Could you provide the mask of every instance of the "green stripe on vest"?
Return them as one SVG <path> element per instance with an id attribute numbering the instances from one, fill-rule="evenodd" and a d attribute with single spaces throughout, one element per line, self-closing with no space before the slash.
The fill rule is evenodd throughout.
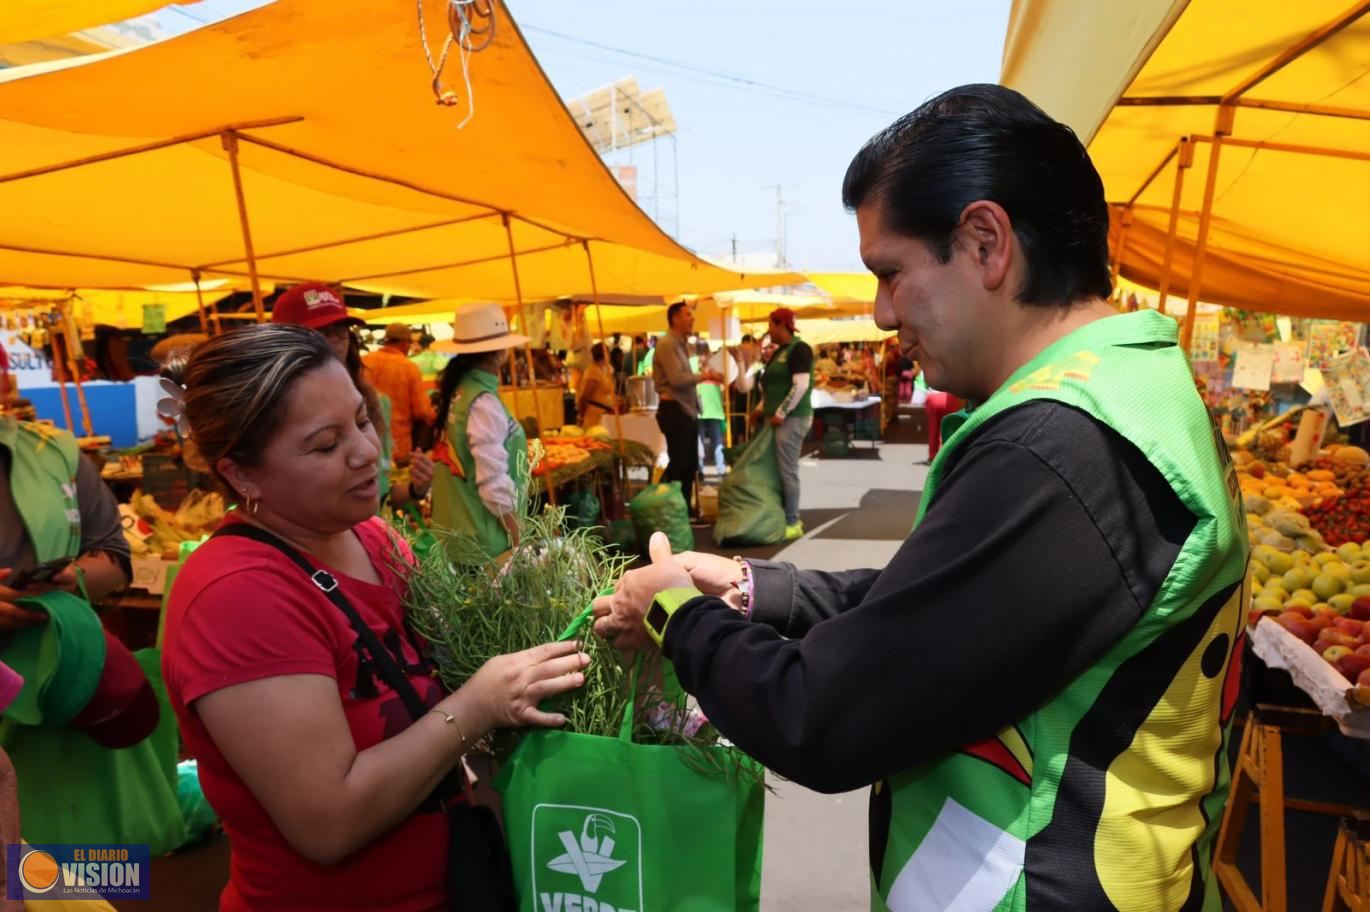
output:
<path id="1" fill-rule="evenodd" d="M 433 517 L 434 525 L 474 535 L 490 559 L 510 549 L 508 535 L 499 518 L 491 514 L 478 494 L 475 459 L 470 450 L 467 428 L 471 407 L 478 397 L 489 394 L 498 402 L 499 389 L 497 376 L 483 371 L 471 370 L 464 376 L 453 397 L 445 429 L 446 444 L 455 456 L 463 477 L 456 477 L 445 463 L 436 463 L 433 490 Z M 507 415 L 510 431 L 505 444 L 510 474 L 514 474 L 526 458 L 527 440 L 522 427 Z M 521 502 L 526 478 L 515 475 L 516 505 Z"/>
<path id="2" fill-rule="evenodd" d="M 768 416 L 774 415 L 781 404 L 785 399 L 793 385 L 793 381 L 789 366 L 789 358 L 793 350 L 802 340 L 794 337 L 790 342 L 778 349 L 766 365 L 762 376 L 763 394 L 763 411 Z M 797 404 L 787 412 L 787 416 L 804 417 L 813 415 L 811 403 L 813 384 L 812 380 Z"/>
<path id="3" fill-rule="evenodd" d="M 1032 907 L 1135 910 L 1219 909 L 1210 856 L 1229 782 L 1225 758 L 1229 704 L 1224 698 L 1230 658 L 1244 622 L 1248 545 L 1234 469 L 1197 390 L 1171 320 L 1150 310 L 1097 320 L 1053 344 L 1013 375 L 989 400 L 958 418 L 931 469 L 918 516 L 933 508 L 936 491 L 952 456 L 989 419 L 1009 409 L 1045 398 L 1073 406 L 1112 428 L 1139 448 L 1195 516 L 1196 523 L 1160 591 L 1133 629 L 1047 704 L 992 738 L 876 785 L 872 821 L 888 820 L 888 832 L 873 831 L 872 858 L 876 861 L 873 909 L 943 909 L 952 896 L 978 895 L 977 908 L 1025 912 Z"/>

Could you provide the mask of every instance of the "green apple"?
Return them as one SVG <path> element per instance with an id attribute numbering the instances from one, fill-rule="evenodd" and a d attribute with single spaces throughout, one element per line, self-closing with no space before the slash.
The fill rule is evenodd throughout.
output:
<path id="1" fill-rule="evenodd" d="M 1352 594 L 1343 593 L 1335 595 L 1328 599 L 1328 603 L 1332 609 L 1336 611 L 1338 615 L 1347 615 L 1355 598 Z"/>
<path id="2" fill-rule="evenodd" d="M 1370 584 L 1370 560 L 1361 559 L 1350 563 L 1350 575 L 1351 579 L 1354 584 Z"/>
<path id="3" fill-rule="evenodd" d="M 1345 581 L 1331 573 L 1324 572 L 1313 581 L 1312 590 L 1317 596 L 1319 601 L 1324 601 L 1332 596 L 1343 592 L 1345 585 Z"/>
<path id="4" fill-rule="evenodd" d="M 1350 582 L 1350 568 L 1346 563 L 1339 561 L 1327 562 L 1322 567 L 1322 573 L 1332 575 L 1346 582 Z"/>
<path id="5" fill-rule="evenodd" d="M 1261 589 L 1261 596 L 1278 600 L 1282 603 L 1291 597 L 1291 593 L 1273 581 Z M 1316 599 L 1307 599 L 1310 605 Z M 1309 591 L 1308 595 L 1313 595 Z"/>
<path id="6" fill-rule="evenodd" d="M 1297 567 L 1285 573 L 1281 578 L 1280 583 L 1286 591 L 1292 592 L 1309 586 L 1315 576 Z"/>
<path id="7" fill-rule="evenodd" d="M 1289 594 L 1288 598 L 1303 602 L 1311 606 L 1320 600 L 1314 591 L 1310 589 L 1300 589 Z"/>
<path id="8" fill-rule="evenodd" d="M 1294 559 L 1287 553 L 1273 549 L 1263 555 L 1264 562 L 1273 574 L 1282 575 L 1294 567 Z"/>
<path id="9" fill-rule="evenodd" d="M 1362 555 L 1362 549 L 1359 543 L 1352 542 L 1346 542 L 1336 549 L 1337 553 L 1342 560 L 1347 563 L 1351 563 L 1360 559 Z"/>
<path id="10" fill-rule="evenodd" d="M 1272 598 L 1260 597 L 1253 600 L 1253 609 L 1261 613 L 1272 612 L 1279 612 L 1283 610 L 1283 602 Z"/>
<path id="11" fill-rule="evenodd" d="M 1254 579 L 1257 583 L 1263 584 L 1271 578 L 1271 573 L 1268 567 L 1262 562 L 1257 560 L 1251 562 L 1251 572 Z"/>
<path id="12" fill-rule="evenodd" d="M 1360 584 L 1352 587 L 1349 593 L 1355 598 L 1370 597 L 1370 584 Z"/>
<path id="13" fill-rule="evenodd" d="M 1332 562 L 1339 560 L 1339 555 L 1331 551 L 1319 553 L 1313 557 L 1313 561 L 1320 566 Z"/>

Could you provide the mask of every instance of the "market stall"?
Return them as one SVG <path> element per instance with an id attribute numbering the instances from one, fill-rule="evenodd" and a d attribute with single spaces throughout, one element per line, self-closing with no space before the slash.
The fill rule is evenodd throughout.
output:
<path id="1" fill-rule="evenodd" d="M 1071 125 L 1087 142 L 1112 208 L 1110 243 L 1114 274 L 1158 289 L 1161 310 L 1172 295 L 1185 297 L 1182 338 L 1191 355 L 1197 380 L 1234 449 L 1253 543 L 1251 637 L 1258 659 L 1292 674 L 1292 709 L 1259 707 L 1249 716 L 1216 851 L 1216 874 L 1229 899 L 1241 911 L 1287 908 L 1283 820 L 1290 807 L 1341 815 L 1352 809 L 1336 806 L 1309 807 L 1285 795 L 1281 758 L 1283 737 L 1308 733 L 1330 718 L 1343 735 L 1360 738 L 1359 633 L 1367 526 L 1362 443 L 1370 370 L 1361 323 L 1370 313 L 1370 253 L 1361 227 L 1370 192 L 1370 93 L 1360 62 L 1370 58 L 1370 3 L 1328 0 L 1254 8 L 1217 0 L 1161 0 L 1108 8 L 1067 0 L 1018 0 L 1011 15 L 1001 78 Z M 1370 845 L 1356 828 L 1342 828 L 1329 869 L 1325 909 L 1340 899 L 1356 909 L 1369 900 L 1365 878 L 1347 875 Z M 1243 823 L 1252 798 L 1261 804 L 1260 898 L 1236 865 Z M 1204 309 L 1201 299 L 1229 309 Z"/>

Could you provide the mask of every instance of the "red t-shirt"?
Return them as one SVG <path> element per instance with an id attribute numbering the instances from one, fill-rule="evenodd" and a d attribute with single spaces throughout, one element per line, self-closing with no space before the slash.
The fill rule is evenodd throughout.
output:
<path id="1" fill-rule="evenodd" d="M 221 537 L 207 542 L 189 558 L 177 576 L 169 603 L 163 664 L 168 691 L 189 750 L 197 759 L 203 792 L 221 818 L 231 843 L 230 881 L 221 897 L 221 912 L 331 912 L 384 909 L 399 912 L 426 912 L 446 907 L 445 873 L 448 831 L 443 814 L 422 810 L 335 867 L 320 866 L 297 854 L 217 748 L 194 709 L 194 700 L 221 688 L 279 675 L 316 674 L 334 677 L 358 752 L 402 732 L 412 721 L 401 700 L 369 665 L 359 663 L 360 643 L 345 615 L 311 583 L 303 571 L 275 548 L 245 538 Z M 333 572 L 349 601 L 406 670 L 417 691 L 431 707 L 442 697 L 441 690 L 404 632 L 402 601 L 407 583 L 396 569 L 393 538 L 381 520 L 372 518 L 354 528 L 383 583 L 376 585 Z M 403 544 L 403 558 L 413 560 Z"/>

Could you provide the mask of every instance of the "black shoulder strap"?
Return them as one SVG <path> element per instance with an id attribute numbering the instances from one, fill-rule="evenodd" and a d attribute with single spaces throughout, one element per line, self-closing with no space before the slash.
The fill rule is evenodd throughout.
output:
<path id="1" fill-rule="evenodd" d="M 328 571 L 315 568 L 297 551 L 278 537 L 260 527 L 246 523 L 234 523 L 218 530 L 213 537 L 232 536 L 245 538 L 274 547 L 300 567 L 318 589 L 346 616 L 384 681 L 401 699 L 414 720 L 420 719 L 428 710 L 407 676 L 373 631 L 343 594 L 336 579 Z"/>

